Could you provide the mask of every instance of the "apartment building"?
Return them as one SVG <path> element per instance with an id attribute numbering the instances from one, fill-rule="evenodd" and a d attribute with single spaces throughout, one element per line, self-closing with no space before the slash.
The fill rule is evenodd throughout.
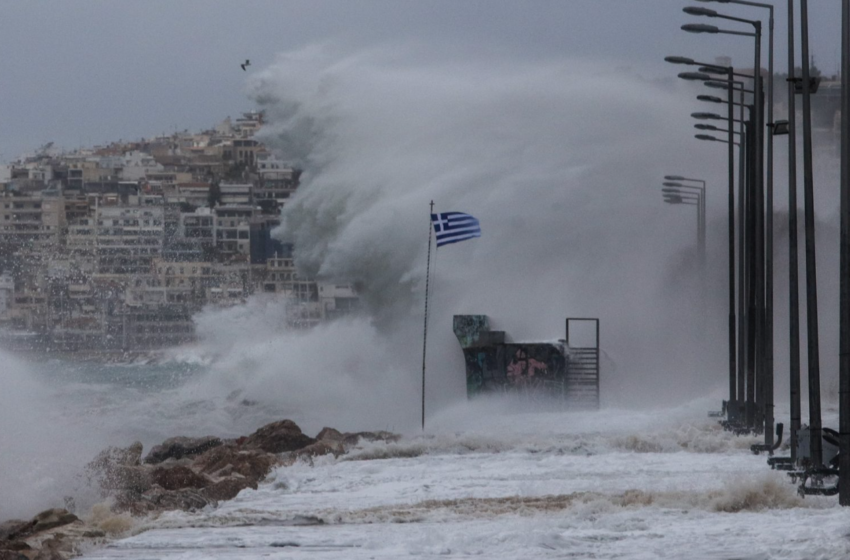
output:
<path id="1" fill-rule="evenodd" d="M 46 196 L 41 193 L 22 195 L 12 192 L 5 192 L 0 198 L 0 244 L 36 247 L 55 246 L 59 244 L 62 231 L 66 224 L 65 205 L 64 199 L 59 197 Z"/>
<path id="2" fill-rule="evenodd" d="M 95 249 L 98 265 L 98 274 L 105 275 L 147 274 L 151 271 L 153 260 L 162 254 L 164 233 L 164 211 L 162 207 L 114 206 L 98 208 L 96 212 L 96 238 Z"/>

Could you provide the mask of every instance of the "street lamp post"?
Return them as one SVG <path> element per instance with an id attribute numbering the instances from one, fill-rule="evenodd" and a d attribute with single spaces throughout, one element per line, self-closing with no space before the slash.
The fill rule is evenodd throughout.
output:
<path id="1" fill-rule="evenodd" d="M 842 113 L 841 126 L 841 211 L 840 272 L 840 330 L 839 413 L 839 503 L 843 506 L 850 506 L 850 117 L 850 93 L 848 89 L 850 85 L 850 46 L 850 0 L 842 0 L 842 40 L 841 77 L 842 85 L 841 108 Z"/>
<path id="2" fill-rule="evenodd" d="M 788 146 L 789 246 L 789 345 L 790 433 L 790 460 L 795 465 L 798 460 L 798 435 L 801 425 L 800 355 L 799 300 L 797 200 L 796 108 L 794 26 L 794 0 L 788 0 Z"/>
<path id="3" fill-rule="evenodd" d="M 737 401 L 744 396 L 738 394 L 738 369 L 736 323 L 735 274 L 735 229 L 734 200 L 734 123 L 734 86 L 738 82 L 743 90 L 743 84 L 734 80 L 737 75 L 731 66 L 726 67 L 717 65 L 698 62 L 688 58 L 672 56 L 664 59 L 670 63 L 701 66 L 701 72 L 693 73 L 680 73 L 679 77 L 685 79 L 711 81 L 710 73 L 721 73 L 726 75 L 727 83 L 723 85 L 727 88 L 728 118 L 727 140 L 728 148 L 728 245 L 729 305 L 728 324 L 729 382 L 729 400 L 726 408 L 728 421 L 738 410 Z M 723 131 L 712 125 L 698 124 L 698 128 L 703 127 L 708 130 Z M 705 100 L 723 103 L 720 98 L 708 96 L 701 96 Z M 706 135 L 697 135 L 698 140 L 717 140 L 716 138 Z"/>
<path id="4" fill-rule="evenodd" d="M 665 202 L 673 204 L 692 204 L 697 206 L 697 242 L 698 254 L 700 262 L 704 262 L 706 233 L 705 232 L 705 181 L 693 179 L 680 178 L 675 176 L 678 180 L 700 182 L 701 186 L 686 185 L 677 181 L 664 181 L 662 188 L 662 195 Z M 666 180 L 674 176 L 665 176 Z"/>
<path id="5" fill-rule="evenodd" d="M 773 134 L 774 129 L 773 84 L 774 67 L 773 62 L 774 40 L 774 5 L 744 0 L 699 0 L 705 2 L 717 2 L 727 4 L 735 4 L 766 9 L 769 9 L 768 30 L 768 80 L 767 89 L 768 105 L 767 109 L 769 134 L 767 144 L 766 194 L 764 220 L 764 268 L 766 272 L 764 279 L 764 343 L 763 354 L 764 364 L 763 373 L 764 389 L 763 394 L 764 400 L 765 446 L 773 446 L 774 402 L 773 392 L 774 366 L 773 319 Z M 758 75 L 760 84 L 760 64 L 756 63 L 753 76 Z M 759 134 L 763 139 L 764 127 L 762 122 L 758 121 L 759 127 Z M 763 105 L 758 118 L 763 119 Z M 756 91 L 761 92 L 761 87 L 755 87 Z M 793 40 L 789 45 L 789 49 L 793 48 Z M 710 17 L 723 17 L 718 14 Z M 760 45 L 760 36 L 757 40 Z"/>
<path id="6" fill-rule="evenodd" d="M 819 353 L 815 230 L 814 224 L 813 173 L 811 125 L 810 81 L 807 0 L 800 1 L 802 71 L 803 125 L 804 201 L 805 226 L 807 310 L 808 366 L 809 398 L 810 462 L 814 467 L 820 467 L 822 463 L 822 432 L 820 396 Z"/>
<path id="7" fill-rule="evenodd" d="M 745 104 L 745 93 L 755 93 L 745 88 L 743 82 L 735 81 L 733 83 L 740 96 L 740 100 L 737 104 L 740 112 L 739 121 L 741 127 L 739 149 L 739 158 L 738 221 L 739 225 L 738 248 L 738 346 L 738 359 L 737 368 L 739 372 L 737 394 L 739 398 L 739 406 L 735 420 L 739 421 L 746 417 L 742 410 L 743 404 L 749 400 L 745 399 L 746 385 L 746 371 L 749 339 L 747 326 L 748 322 L 748 299 L 746 275 L 748 261 L 746 257 L 748 228 L 745 227 L 748 214 L 745 210 L 747 186 L 749 176 L 747 138 L 745 133 L 746 123 L 744 119 L 744 109 L 748 108 L 751 116 L 755 107 Z M 709 87 L 726 89 L 728 84 L 718 81 L 709 81 L 704 84 Z M 711 96 L 697 96 L 701 100 L 715 102 L 725 102 L 719 98 Z M 724 73 L 716 68 L 704 67 L 699 70 L 706 73 Z M 695 126 L 709 131 L 713 125 L 700 124 Z"/>
<path id="8" fill-rule="evenodd" d="M 720 18 L 752 25 L 754 29 L 753 33 L 721 29 L 715 26 L 700 24 L 687 24 L 682 26 L 683 30 L 695 33 L 729 34 L 753 37 L 755 41 L 754 64 L 754 89 L 755 95 L 754 136 L 753 183 L 755 190 L 753 216 L 755 220 L 754 267 L 754 275 L 755 289 L 752 303 L 755 304 L 755 361 L 753 365 L 757 368 L 756 375 L 759 379 L 758 384 L 760 389 L 765 389 L 765 351 L 764 328 L 765 312 L 764 229 L 764 206 L 762 149 L 764 132 L 762 83 L 760 70 L 761 44 L 761 21 L 751 20 L 724 15 L 702 8 L 685 8 L 684 11 L 689 14 Z M 765 431 L 765 445 L 773 446 L 772 419 L 772 400 L 769 395 L 763 394 L 759 401 L 770 399 L 765 409 L 770 409 L 768 416 L 759 418 Z M 748 423 L 754 425 L 753 411 L 748 411 Z M 769 429 L 767 423 L 768 419 L 771 423 Z"/>

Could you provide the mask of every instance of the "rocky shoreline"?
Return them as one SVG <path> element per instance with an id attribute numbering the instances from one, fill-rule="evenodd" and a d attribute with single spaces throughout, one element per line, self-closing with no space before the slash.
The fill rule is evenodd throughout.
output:
<path id="1" fill-rule="evenodd" d="M 87 481 L 99 489 L 104 502 L 83 519 L 75 515 L 73 500 L 65 499 L 64 507 L 45 510 L 29 520 L 10 520 L 0 523 L 0 560 L 67 560 L 106 543 L 128 531 L 136 521 L 169 510 L 195 511 L 231 499 L 247 488 L 256 489 L 274 467 L 289 465 L 299 459 L 331 454 L 339 457 L 362 441 L 396 441 L 400 436 L 387 432 L 342 433 L 332 428 L 324 428 L 314 438 L 304 434 L 296 423 L 290 420 L 281 420 L 263 426 L 250 435 L 232 439 L 224 439 L 213 436 L 193 438 L 179 436 L 168 439 L 155 446 L 143 457 L 143 446 L 138 441 L 125 448 L 109 447 L 86 466 Z"/>

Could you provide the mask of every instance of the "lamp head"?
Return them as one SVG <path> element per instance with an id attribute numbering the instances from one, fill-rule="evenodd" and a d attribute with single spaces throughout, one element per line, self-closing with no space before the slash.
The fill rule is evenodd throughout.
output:
<path id="1" fill-rule="evenodd" d="M 696 81 L 700 81 L 711 80 L 711 76 L 707 74 L 698 72 L 683 72 L 678 74 L 678 77 L 682 79 Z"/>
<path id="2" fill-rule="evenodd" d="M 772 126 L 772 135 L 776 136 L 781 135 L 786 135 L 790 133 L 789 122 L 788 120 L 776 120 Z"/>
<path id="3" fill-rule="evenodd" d="M 681 29 L 693 33 L 712 33 L 714 34 L 719 33 L 719 28 L 715 26 L 708 25 L 702 24 L 686 24 L 681 26 Z"/>
<path id="4" fill-rule="evenodd" d="M 696 112 L 691 114 L 693 118 L 701 120 L 724 120 L 720 115 L 714 113 L 700 112 Z"/>
<path id="5" fill-rule="evenodd" d="M 717 17 L 717 12 L 713 10 L 705 8 L 697 7 L 685 7 L 682 12 L 689 14 L 689 15 L 711 17 Z"/>
<path id="6" fill-rule="evenodd" d="M 703 66 L 698 69 L 699 72 L 703 72 L 709 74 L 716 74 L 727 75 L 730 71 L 730 69 L 726 67 L 721 67 Z"/>
<path id="7" fill-rule="evenodd" d="M 723 102 L 724 101 L 720 98 L 715 96 L 707 95 L 698 95 L 697 98 L 698 100 L 707 102 L 718 103 L 718 104 Z"/>
<path id="8" fill-rule="evenodd" d="M 718 141 L 718 139 L 712 136 L 703 134 L 698 134 L 694 137 L 700 140 L 709 141 Z"/>
<path id="9" fill-rule="evenodd" d="M 710 88 L 720 89 L 724 89 L 724 90 L 728 89 L 728 84 L 729 83 L 710 79 L 703 84 Z"/>
<path id="10" fill-rule="evenodd" d="M 667 62 L 674 64 L 680 64 L 691 65 L 696 64 L 694 60 L 686 57 L 674 56 L 668 56 L 663 59 Z"/>

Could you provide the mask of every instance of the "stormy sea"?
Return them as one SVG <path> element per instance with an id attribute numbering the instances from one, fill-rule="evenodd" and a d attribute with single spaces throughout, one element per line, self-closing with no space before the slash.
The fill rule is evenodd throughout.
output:
<path id="1" fill-rule="evenodd" d="M 244 489 L 235 499 L 195 512 L 170 512 L 127 520 L 119 539 L 85 553 L 84 558 L 137 559 L 160 558 L 414 558 L 479 556 L 489 558 L 844 558 L 850 551 L 847 528 L 850 517 L 834 498 L 800 497 L 785 474 L 769 470 L 763 456 L 754 456 L 748 448 L 758 438 L 733 436 L 705 414 L 718 400 L 706 398 L 675 406 L 640 409 L 605 407 L 599 411 L 529 410 L 524 404 L 495 398 L 443 407 L 429 418 L 424 433 L 409 424 L 379 426 L 400 432 L 400 441 L 362 443 L 345 455 L 316 457 L 275 469 L 256 490 Z M 138 439 L 148 448 L 173 434 L 235 436 L 282 417 L 298 419 L 306 433 L 314 435 L 324 423 L 345 422 L 352 428 L 376 425 L 290 407 L 274 397 L 230 390 L 209 363 L 177 363 L 112 366 L 55 361 L 35 364 L 16 363 L 13 375 L 27 376 L 26 393 L 3 405 L 0 512 L 4 518 L 31 515 L 69 495 L 82 518 L 98 513 L 99 496 L 82 475 L 82 466 L 107 443 L 123 445 Z M 837 418 L 835 408 L 826 409 L 827 424 Z"/>
<path id="2" fill-rule="evenodd" d="M 351 54 L 323 45 L 289 53 L 252 79 L 248 94 L 268 120 L 258 138 L 303 168 L 302 185 L 283 211 L 283 224 L 273 235 L 294 245 L 296 265 L 306 276 L 354 284 L 364 304 L 360 314 L 301 331 L 285 331 L 284 307 L 272 298 L 254 297 L 241 307 L 205 310 L 195 317 L 198 343 L 168 350 L 150 361 L 111 365 L 62 357 L 0 355 L 0 519 L 30 517 L 45 508 L 72 504 L 78 516 L 103 515 L 102 497 L 86 478 L 84 466 L 105 447 L 141 442 L 146 450 L 172 436 L 241 437 L 274 420 L 292 419 L 311 437 L 327 426 L 343 431 L 382 430 L 401 435 L 396 441 L 360 442 L 345 455 L 307 458 L 274 469 L 256 489 L 245 488 L 234 499 L 193 512 L 169 512 L 127 519 L 119 538 L 83 554 L 89 559 L 292 558 L 587 558 L 836 559 L 850 556 L 850 515 L 834 498 L 800 497 L 791 481 L 748 450 L 757 438 L 726 433 L 706 412 L 719 409 L 727 382 L 724 196 L 709 195 L 707 266 L 699 269 L 694 251 L 693 212 L 663 205 L 656 189 L 663 175 L 683 169 L 721 185 L 726 167 L 685 147 L 692 107 L 679 89 L 603 60 L 485 61 L 411 64 L 382 49 Z M 599 317 L 603 353 L 600 410 L 579 410 L 496 397 L 467 400 L 463 355 L 451 327 L 454 314 L 484 314 L 518 341 L 563 339 L 565 317 Z M 420 426 L 426 256 L 431 200 L 438 211 L 467 211 L 481 220 L 482 237 L 437 250 L 431 268 L 424 431 Z M 825 335 L 822 346 L 825 425 L 835 426 L 836 344 Z M 837 203 L 820 197 L 819 243 L 834 245 Z M 788 418 L 787 385 L 777 372 L 777 419 Z M 836 278 L 837 252 L 827 252 L 820 264 L 824 278 Z M 787 349 L 777 343 L 776 371 L 787 372 Z M 833 321 L 837 305 L 825 294 L 822 321 Z M 788 332 L 783 311 L 777 308 L 776 333 Z M 786 290 L 778 257 L 776 293 Z"/>

